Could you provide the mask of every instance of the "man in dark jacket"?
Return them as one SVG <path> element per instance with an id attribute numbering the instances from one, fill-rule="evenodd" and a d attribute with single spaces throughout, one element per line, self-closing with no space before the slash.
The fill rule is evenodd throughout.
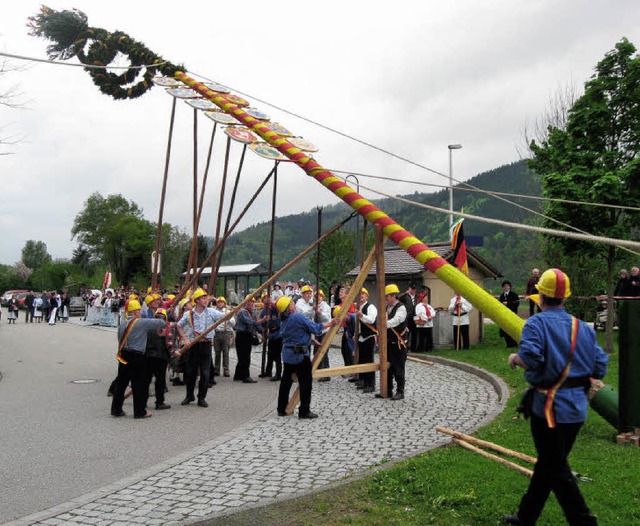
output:
<path id="1" fill-rule="evenodd" d="M 29 291 L 25 298 L 25 323 L 33 322 L 33 306 L 35 298 L 33 292 Z"/>
<path id="2" fill-rule="evenodd" d="M 511 282 L 505 279 L 502 283 L 502 291 L 499 297 L 499 301 L 508 308 L 508 309 L 517 314 L 519 303 L 519 295 L 513 291 L 511 287 Z M 505 338 L 507 348 L 517 347 L 517 343 L 511 336 L 501 329 L 500 330 L 500 335 Z"/>
<path id="3" fill-rule="evenodd" d="M 407 316 L 406 321 L 410 336 L 409 350 L 414 353 L 417 349 L 417 327 L 414 320 L 415 312 L 415 307 L 418 302 L 416 294 L 417 292 L 417 285 L 412 282 L 404 293 L 400 294 L 397 298 L 405 307 L 407 312 Z"/>

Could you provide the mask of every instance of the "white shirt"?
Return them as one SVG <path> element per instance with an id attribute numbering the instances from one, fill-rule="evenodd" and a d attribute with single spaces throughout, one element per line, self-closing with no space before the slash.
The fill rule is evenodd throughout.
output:
<path id="1" fill-rule="evenodd" d="M 230 332 L 234 330 L 235 324 L 235 318 L 231 316 L 231 318 L 217 326 L 215 330 L 216 333 L 221 332 Z M 224 316 L 230 313 L 232 311 L 227 307 L 223 307 L 222 309 L 218 309 L 217 306 L 212 308 Z"/>
<path id="2" fill-rule="evenodd" d="M 454 296 L 451 300 L 449 307 L 449 311 L 452 315 L 452 326 L 463 325 L 469 325 L 470 321 L 468 313 L 473 310 L 473 306 L 464 298 L 461 296 Z M 455 305 L 459 297 L 461 303 L 460 308 L 460 316 L 458 316 L 458 311 Z"/>
<path id="3" fill-rule="evenodd" d="M 376 322 L 378 313 L 376 307 L 368 301 L 359 308 L 361 312 L 363 306 L 368 305 L 367 312 L 365 315 L 363 312 L 363 316 L 359 319 L 362 323 L 373 326 Z M 370 338 L 375 337 L 375 334 L 371 335 L 367 338 L 363 338 L 361 331 L 359 336 L 358 341 L 362 342 Z"/>
<path id="4" fill-rule="evenodd" d="M 314 321 L 314 315 L 315 313 L 311 302 L 305 302 L 304 298 L 300 298 L 296 303 L 296 311 L 312 321 Z"/>
<path id="5" fill-rule="evenodd" d="M 426 322 L 422 325 L 416 324 L 417 329 L 428 328 L 433 328 L 433 319 L 435 316 L 435 311 L 431 305 L 420 302 L 416 305 L 415 312 L 415 317 Z"/>
<path id="6" fill-rule="evenodd" d="M 387 306 L 387 328 L 390 329 L 394 328 L 400 325 L 406 321 L 407 315 L 406 307 L 402 303 L 398 302 L 399 304 L 398 308 L 393 318 L 389 319 L 388 317 L 390 312 L 395 308 L 395 305 L 391 306 Z"/>

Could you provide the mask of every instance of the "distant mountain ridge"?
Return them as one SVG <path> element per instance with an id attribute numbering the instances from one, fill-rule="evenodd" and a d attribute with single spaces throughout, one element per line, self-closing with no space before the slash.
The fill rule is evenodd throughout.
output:
<path id="1" fill-rule="evenodd" d="M 482 236 L 484 246 L 473 248 L 483 257 L 497 267 L 506 278 L 512 281 L 516 291 L 521 292 L 532 267 L 542 265 L 541 245 L 539 236 L 528 232 L 472 220 L 466 220 L 464 226 L 465 236 Z M 506 197 L 502 200 L 484 193 L 464 189 L 466 185 L 456 185 L 454 189 L 454 210 L 464 209 L 466 213 L 518 223 L 539 224 L 538 215 L 506 202 L 511 201 L 541 213 L 543 208 L 542 201 L 520 198 Z M 449 240 L 448 215 L 389 199 L 373 200 L 378 207 L 426 244 Z M 313 211 L 276 218 L 274 249 L 274 269 L 280 268 L 295 257 L 316 238 L 317 226 L 317 212 Z M 468 184 L 483 190 L 537 197 L 541 196 L 541 187 L 535 176 L 527 167 L 525 161 L 518 161 L 480 174 L 469 180 Z M 224 265 L 252 262 L 267 264 L 269 256 L 270 222 L 263 222 L 230 236 L 224 252 Z M 343 202 L 324 207 L 322 214 L 323 231 L 327 230 L 350 214 L 353 210 Z M 448 188 L 434 193 L 418 193 L 402 196 L 413 201 L 448 209 L 449 197 Z M 308 276 L 308 261 L 303 260 L 284 276 L 283 280 Z M 355 230 L 355 221 L 351 220 L 345 228 Z M 500 283 L 486 283 L 489 288 L 499 287 Z"/>

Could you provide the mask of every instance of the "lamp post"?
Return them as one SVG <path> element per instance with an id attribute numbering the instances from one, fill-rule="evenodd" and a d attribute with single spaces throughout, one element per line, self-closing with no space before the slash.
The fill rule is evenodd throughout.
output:
<path id="1" fill-rule="evenodd" d="M 356 259 L 355 266 L 359 265 L 360 261 L 360 257 L 359 255 L 360 251 L 359 234 L 359 214 L 356 217 Z M 360 191 L 359 179 L 353 174 L 348 174 L 345 178 L 345 182 L 348 182 L 352 177 L 356 184 L 356 190 L 359 195 Z"/>
<path id="2" fill-rule="evenodd" d="M 453 171 L 452 154 L 453 150 L 461 149 L 463 145 L 459 144 L 448 144 L 449 154 L 449 212 L 449 226 L 453 225 Z"/>

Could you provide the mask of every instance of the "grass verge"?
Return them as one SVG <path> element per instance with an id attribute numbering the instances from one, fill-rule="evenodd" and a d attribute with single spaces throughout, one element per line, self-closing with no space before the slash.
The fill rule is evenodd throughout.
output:
<path id="1" fill-rule="evenodd" d="M 528 482 L 528 478 L 497 463 L 453 445 L 425 453 L 387 469 L 379 469 L 366 478 L 308 496 L 202 523 L 211 526 L 308 526 L 313 525 L 400 526 L 435 525 L 458 526 L 498 525 L 502 514 L 514 512 Z M 640 524 L 640 449 L 615 444 L 616 430 L 591 409 L 588 419 L 579 436 L 570 458 L 572 469 L 593 481 L 579 483 L 586 500 L 601 525 L 616 524 Z M 506 364 L 508 354 L 495 326 L 486 326 L 485 342 L 467 351 L 434 351 L 435 355 L 476 365 L 501 377 L 509 386 L 511 393 L 505 411 L 489 424 L 478 431 L 475 436 L 530 455 L 535 456 L 528 423 L 520 419 L 513 420 L 521 391 L 526 386 L 521 370 L 511 371 Z M 542 526 L 553 526 L 565 523 L 561 510 L 552 495 L 538 524 Z M 610 357 L 609 373 L 605 381 L 617 388 L 618 354 L 616 350 Z"/>

